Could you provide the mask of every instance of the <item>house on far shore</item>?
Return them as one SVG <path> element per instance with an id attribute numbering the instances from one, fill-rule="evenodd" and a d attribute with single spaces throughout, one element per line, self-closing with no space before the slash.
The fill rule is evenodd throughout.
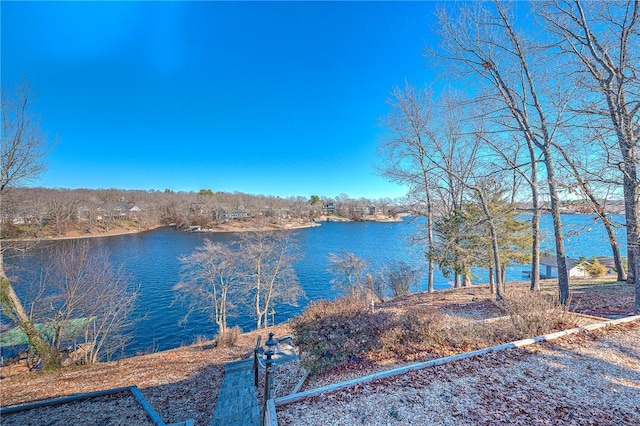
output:
<path id="1" fill-rule="evenodd" d="M 126 217 L 131 220 L 140 220 L 141 214 L 142 212 L 140 208 L 136 205 L 133 206 L 133 207 L 129 209 L 127 214 Z"/>
<path id="2" fill-rule="evenodd" d="M 334 202 L 330 202 L 323 205 L 323 212 L 326 214 L 335 214 L 337 208 L 335 203 Z"/>
<path id="3" fill-rule="evenodd" d="M 558 276 L 557 258 L 554 256 L 544 256 L 540 258 L 540 274 L 541 278 L 557 278 Z M 589 276 L 587 272 L 580 269 L 577 264 L 578 260 L 567 257 L 565 258 L 568 275 L 570 278 L 577 277 L 587 277 Z"/>

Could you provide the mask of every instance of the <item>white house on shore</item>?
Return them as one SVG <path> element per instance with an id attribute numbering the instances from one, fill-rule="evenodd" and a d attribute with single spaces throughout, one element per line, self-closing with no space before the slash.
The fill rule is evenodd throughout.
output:
<path id="1" fill-rule="evenodd" d="M 558 276 L 557 256 L 543 256 L 540 260 L 540 274 L 541 278 L 557 278 Z M 577 266 L 577 260 L 567 257 L 566 256 L 565 260 L 569 278 L 570 277 L 589 277 L 588 273 Z"/>

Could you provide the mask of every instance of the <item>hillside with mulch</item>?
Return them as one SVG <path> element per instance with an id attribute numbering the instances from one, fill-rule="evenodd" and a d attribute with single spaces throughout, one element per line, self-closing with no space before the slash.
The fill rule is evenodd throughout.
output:
<path id="1" fill-rule="evenodd" d="M 633 424 L 625 423 L 608 423 L 605 414 L 625 415 L 635 422 L 634 412 L 596 412 L 593 404 L 582 401 L 578 407 L 596 413 L 596 422 L 586 422 L 587 417 L 571 417 L 574 405 L 552 407 L 550 396 L 545 397 L 544 390 L 554 385 L 560 395 L 578 387 L 577 376 L 583 376 L 587 363 L 595 380 L 610 384 L 611 392 L 634 391 L 627 402 L 640 408 L 639 347 L 638 322 L 627 326 L 563 339 L 526 350 L 524 355 L 517 350 L 443 366 L 428 372 L 347 392 L 361 396 L 387 414 L 380 418 L 368 417 L 367 411 L 343 392 L 328 398 L 339 403 L 332 415 L 318 400 L 311 400 L 308 405 L 283 406 L 278 412 L 281 424 L 313 424 L 314 414 L 327 414 L 326 423 L 319 421 L 314 424 L 350 424 L 357 419 L 373 424 L 404 423 L 411 420 L 435 424 L 509 424 L 511 411 L 529 391 L 547 405 L 514 416 L 523 424 L 545 424 L 542 419 L 564 419 L 570 424 Z M 234 348 L 219 348 L 212 342 L 201 342 L 191 346 L 90 366 L 71 367 L 52 372 L 32 372 L 9 377 L 0 368 L 0 403 L 3 407 L 62 396 L 132 385 L 136 385 L 167 424 L 194 418 L 197 424 L 208 424 L 214 409 L 226 362 L 251 356 L 258 335 L 264 340 L 269 330 L 280 336 L 292 333 L 290 323 L 268 330 L 242 334 Z M 478 321 L 503 315 L 502 307 L 495 303 L 486 286 L 473 287 L 417 294 L 379 304 L 376 309 L 397 313 L 413 310 L 428 312 L 439 311 L 452 321 Z M 633 287 L 623 283 L 607 282 L 572 282 L 571 311 L 579 314 L 574 321 L 596 322 L 598 317 L 618 317 L 630 314 L 633 308 Z M 405 364 L 411 361 L 377 357 L 369 363 L 349 366 L 308 377 L 302 390 L 313 388 Z M 63 413 L 70 408 L 62 406 L 57 410 L 38 410 L 3 416 L 1 424 L 66 424 L 70 418 Z M 286 395 L 305 374 L 299 362 L 279 367 L 276 381 L 277 395 Z M 427 393 L 437 399 L 429 402 L 429 407 L 439 407 L 438 413 L 474 412 L 475 417 L 413 418 L 409 406 L 425 408 L 415 402 L 426 398 Z M 455 382 L 462 372 L 467 375 L 456 386 L 467 387 L 464 393 L 436 387 Z M 552 282 L 545 282 L 544 289 L 552 295 L 555 290 Z M 414 384 L 428 390 L 415 393 L 407 383 Z M 396 395 L 386 404 L 375 398 Z M 606 353 L 606 359 L 598 362 L 596 353 Z M 115 416 L 112 422 L 98 421 L 104 424 L 120 424 Z M 545 371 L 552 372 L 546 381 L 541 381 Z M 611 368 L 625 368 L 625 371 L 605 369 L 608 362 Z M 128 406 L 116 398 L 110 403 Z M 540 365 L 540 353 L 546 361 L 545 367 Z M 556 417 L 549 417 L 549 410 L 554 410 Z M 103 407 L 106 402 L 102 401 L 94 407 Z M 443 356 L 431 353 L 426 358 Z M 538 383 L 539 387 L 531 388 L 532 383 Z M 89 424 L 90 414 L 84 413 Z M 477 393 L 478 398 L 468 396 Z"/>

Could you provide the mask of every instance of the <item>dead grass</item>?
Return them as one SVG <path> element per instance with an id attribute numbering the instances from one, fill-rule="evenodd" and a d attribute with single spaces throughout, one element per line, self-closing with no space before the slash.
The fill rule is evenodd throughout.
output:
<path id="1" fill-rule="evenodd" d="M 574 327 L 575 323 L 565 307 L 561 305 L 556 297 L 547 293 L 533 292 L 526 289 L 514 288 L 506 292 L 503 300 L 497 303 L 509 317 L 512 324 L 517 334 L 517 338 L 522 338 L 541 335 L 564 329 Z"/>
<path id="2" fill-rule="evenodd" d="M 224 332 L 220 333 L 216 336 L 215 341 L 216 345 L 221 348 L 228 348 L 235 347 L 237 344 L 242 331 L 240 327 L 236 326 L 225 330 Z"/>

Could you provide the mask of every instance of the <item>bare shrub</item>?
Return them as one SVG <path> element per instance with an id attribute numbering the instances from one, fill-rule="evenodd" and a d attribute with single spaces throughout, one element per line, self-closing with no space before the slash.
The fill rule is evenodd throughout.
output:
<path id="1" fill-rule="evenodd" d="M 400 358 L 405 359 L 414 354 L 421 352 L 432 352 L 436 351 L 441 347 L 445 340 L 444 327 L 445 323 L 445 319 L 444 315 L 436 311 L 429 311 L 420 313 L 414 310 L 410 310 L 396 315 L 393 326 L 382 336 L 383 351 L 394 355 Z"/>
<path id="2" fill-rule="evenodd" d="M 573 325 L 568 316 L 566 308 L 561 305 L 555 296 L 538 292 L 533 292 L 526 290 L 518 290 L 514 289 L 506 293 L 504 298 L 499 304 L 509 316 L 518 338 L 533 337 L 566 328 Z"/>
<path id="3" fill-rule="evenodd" d="M 206 336 L 202 335 L 197 335 L 199 336 L 196 336 L 192 344 L 196 346 L 201 346 L 207 343 L 209 340 Z"/>
<path id="4" fill-rule="evenodd" d="M 311 304 L 292 324 L 297 343 L 300 349 L 302 364 L 312 373 L 321 373 L 337 366 L 363 361 L 367 354 L 382 347 L 381 339 L 382 333 L 389 329 L 391 322 L 390 314 L 382 312 L 371 312 L 364 302 L 349 298 L 333 301 L 321 301 Z"/>
<path id="5" fill-rule="evenodd" d="M 351 298 L 356 299 L 367 299 L 367 270 L 368 266 L 367 262 L 351 253 L 343 251 L 341 254 L 330 253 L 328 258 L 329 264 L 328 270 L 333 276 L 331 281 L 335 289 L 342 292 Z"/>
<path id="6" fill-rule="evenodd" d="M 218 334 L 215 340 L 218 347 L 226 348 L 235 347 L 238 341 L 238 339 L 242 331 L 240 327 L 236 326 L 237 327 L 228 328 Z"/>
<path id="7" fill-rule="evenodd" d="M 407 295 L 410 293 L 412 288 L 416 288 L 420 275 L 419 270 L 402 261 L 388 264 L 383 270 L 381 274 L 384 280 L 386 285 L 391 291 L 394 298 Z"/>
<path id="8" fill-rule="evenodd" d="M 465 352 L 488 347 L 517 339 L 513 327 L 504 325 L 508 320 L 493 323 L 490 325 L 485 322 L 477 322 L 466 319 L 449 319 L 446 327 L 444 331 L 446 344 L 443 348 L 443 355 L 451 355 L 456 353 Z"/>

